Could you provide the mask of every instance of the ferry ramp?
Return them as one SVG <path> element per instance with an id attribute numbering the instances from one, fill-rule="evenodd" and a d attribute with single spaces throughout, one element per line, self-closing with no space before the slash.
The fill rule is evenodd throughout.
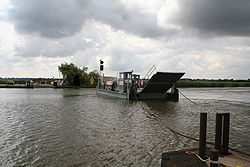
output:
<path id="1" fill-rule="evenodd" d="M 165 93 L 181 78 L 185 73 L 167 72 L 158 72 L 152 76 L 146 85 L 142 90 L 140 94 L 149 93 Z"/>

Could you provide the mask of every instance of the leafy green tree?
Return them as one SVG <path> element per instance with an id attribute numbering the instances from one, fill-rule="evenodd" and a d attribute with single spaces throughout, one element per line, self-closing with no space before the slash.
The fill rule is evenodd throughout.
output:
<path id="1" fill-rule="evenodd" d="M 68 64 L 69 63 L 62 63 L 59 67 L 58 65 L 58 70 L 62 73 L 64 80 L 68 86 L 81 86 L 87 83 L 88 82 L 88 78 L 87 69 L 89 68 L 85 67 L 79 68 L 72 63 Z"/>
<path id="2" fill-rule="evenodd" d="M 99 74 L 97 70 L 93 70 L 95 71 L 92 71 L 88 74 L 89 82 L 91 82 L 92 78 L 94 82 L 93 82 L 92 86 L 95 87 L 97 86 L 98 82 Z"/>

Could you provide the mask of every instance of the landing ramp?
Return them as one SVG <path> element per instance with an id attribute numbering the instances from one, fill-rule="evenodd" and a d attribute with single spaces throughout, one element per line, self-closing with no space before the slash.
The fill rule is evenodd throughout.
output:
<path id="1" fill-rule="evenodd" d="M 157 93 L 166 93 L 181 77 L 186 73 L 182 73 L 166 72 L 157 72 L 157 73 L 153 75 L 141 92 L 142 93 L 148 93 L 152 92 Z"/>

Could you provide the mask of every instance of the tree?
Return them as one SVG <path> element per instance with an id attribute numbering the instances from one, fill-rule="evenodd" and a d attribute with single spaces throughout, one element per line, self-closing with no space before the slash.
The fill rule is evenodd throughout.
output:
<path id="1" fill-rule="evenodd" d="M 58 65 L 58 70 L 62 73 L 64 80 L 66 84 L 66 85 L 71 86 L 80 86 L 87 83 L 88 81 L 88 74 L 86 72 L 88 68 L 86 67 L 79 68 L 72 63 L 68 64 L 69 63 L 62 63 L 59 67 Z"/>
<path id="2" fill-rule="evenodd" d="M 91 86 L 96 87 L 98 82 L 99 74 L 97 70 L 93 70 L 95 71 L 91 71 L 88 76 L 89 80 L 89 81 L 93 79 L 94 81 L 93 85 Z"/>

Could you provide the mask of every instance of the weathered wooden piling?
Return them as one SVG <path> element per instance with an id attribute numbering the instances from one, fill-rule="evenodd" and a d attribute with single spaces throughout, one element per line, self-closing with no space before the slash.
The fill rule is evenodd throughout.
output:
<path id="1" fill-rule="evenodd" d="M 215 137 L 215 149 L 219 151 L 220 154 L 221 151 L 221 146 L 222 130 L 222 113 L 216 113 L 216 122 Z"/>
<path id="2" fill-rule="evenodd" d="M 234 154 L 228 153 L 229 147 L 229 137 L 230 113 L 217 113 L 216 116 L 215 139 L 215 148 L 213 149 L 206 147 L 206 141 L 207 119 L 207 113 L 200 113 L 200 131 L 199 144 L 199 148 L 183 149 L 178 151 L 166 152 L 162 154 L 162 158 L 161 167 L 217 167 L 221 165 L 226 166 L 239 166 L 246 167 L 250 166 L 250 159 Z"/>
<path id="3" fill-rule="evenodd" d="M 215 150 L 216 148 L 219 152 L 219 154 L 223 154 L 224 155 L 229 154 L 228 150 L 229 146 L 229 135 L 230 117 L 230 113 L 217 113 L 216 116 L 216 122 L 215 139 Z"/>
<path id="4" fill-rule="evenodd" d="M 228 152 L 229 146 L 229 137 L 230 121 L 230 113 L 224 113 L 223 115 L 224 119 L 223 124 L 224 122 L 223 127 L 223 134 L 222 147 L 221 154 L 226 155 L 231 153 Z"/>
<path id="5" fill-rule="evenodd" d="M 200 127 L 199 142 L 199 156 L 203 159 L 205 159 L 206 153 L 206 139 L 207 123 L 207 113 L 200 113 Z"/>

